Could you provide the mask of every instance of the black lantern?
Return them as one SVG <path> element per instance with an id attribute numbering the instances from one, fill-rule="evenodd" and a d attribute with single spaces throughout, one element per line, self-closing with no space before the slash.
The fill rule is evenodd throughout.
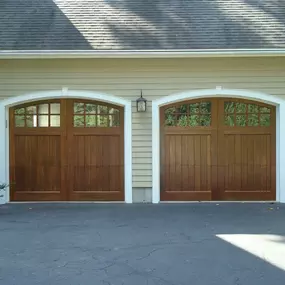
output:
<path id="1" fill-rule="evenodd" d="M 147 105 L 147 101 L 146 99 L 142 97 L 142 90 L 141 93 L 141 97 L 136 100 L 137 106 L 137 112 L 146 112 Z"/>

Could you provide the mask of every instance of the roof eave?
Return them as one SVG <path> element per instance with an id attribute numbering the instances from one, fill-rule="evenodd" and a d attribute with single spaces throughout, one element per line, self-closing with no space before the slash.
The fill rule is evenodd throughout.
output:
<path id="1" fill-rule="evenodd" d="M 0 51 L 0 59 L 44 59 L 55 58 L 59 59 L 80 58 L 196 58 L 229 57 L 262 57 L 281 56 L 285 56 L 285 49 L 277 48 L 272 49 L 208 49 L 176 50 L 86 50 L 35 50 L 4 50 Z"/>

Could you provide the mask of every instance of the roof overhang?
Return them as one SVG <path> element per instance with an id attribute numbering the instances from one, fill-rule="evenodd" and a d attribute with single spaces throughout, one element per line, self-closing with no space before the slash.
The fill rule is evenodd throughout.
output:
<path id="1" fill-rule="evenodd" d="M 60 59 L 83 58 L 209 58 L 232 57 L 268 57 L 285 56 L 285 49 L 274 48 L 276 49 L 203 49 L 181 50 L 105 50 L 73 50 L 75 51 L 67 50 L 22 50 L 6 50 L 0 51 L 0 59 L 49 59 L 53 58 Z"/>

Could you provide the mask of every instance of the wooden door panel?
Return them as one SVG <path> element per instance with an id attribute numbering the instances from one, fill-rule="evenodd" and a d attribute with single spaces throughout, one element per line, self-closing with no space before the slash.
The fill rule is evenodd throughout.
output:
<path id="1" fill-rule="evenodd" d="M 220 196 L 221 200 L 274 200 L 276 191 L 275 176 L 275 160 L 276 152 L 275 148 L 276 130 L 276 126 L 275 117 L 276 119 L 275 107 L 265 105 L 261 103 L 244 100 L 219 99 L 219 115 L 218 142 L 219 154 L 218 163 L 221 171 L 218 179 Z M 226 111 L 226 104 L 232 108 Z"/>
<path id="2" fill-rule="evenodd" d="M 67 123 L 68 129 L 68 143 L 70 147 L 69 156 L 68 160 L 70 169 L 69 196 L 69 200 L 93 200 L 120 201 L 124 200 L 124 151 L 123 108 L 111 105 L 96 102 L 69 100 L 67 107 L 68 113 L 71 114 Z"/>
<path id="3" fill-rule="evenodd" d="M 72 152 L 74 155 L 72 166 L 73 166 L 73 180 L 72 191 L 70 194 L 70 200 L 79 200 L 88 198 L 90 200 L 96 200 L 100 199 L 113 200 L 118 198 L 123 199 L 122 190 L 122 182 L 123 182 L 121 174 L 123 166 L 122 163 L 121 153 L 120 136 L 90 136 L 86 135 L 84 136 L 73 136 L 72 146 L 73 146 Z"/>
<path id="4" fill-rule="evenodd" d="M 224 184 L 221 186 L 224 192 L 223 196 L 225 200 L 239 199 L 243 196 L 245 200 L 248 193 L 249 200 L 265 199 L 260 197 L 272 197 L 269 199 L 274 199 L 271 194 L 275 192 L 272 188 L 271 165 L 271 150 L 272 148 L 270 135 L 251 134 L 253 135 L 224 135 L 224 141 L 225 159 L 223 165 L 222 165 L 224 173 Z"/>
<path id="5" fill-rule="evenodd" d="M 61 177 L 59 174 L 62 166 L 60 157 L 61 149 L 61 140 L 60 136 L 33 136 L 15 136 L 15 164 L 11 168 L 12 180 L 15 181 L 15 184 L 12 183 L 12 190 L 14 200 L 37 200 L 42 197 L 40 200 L 61 200 Z"/>
<path id="6" fill-rule="evenodd" d="M 165 150 L 164 173 L 164 182 L 163 180 L 164 190 L 161 194 L 163 200 L 210 200 L 211 196 L 211 135 L 167 135 L 165 138 Z"/>
<path id="7" fill-rule="evenodd" d="M 213 148 L 216 144 L 217 136 L 215 131 L 217 122 L 216 117 L 212 115 L 217 113 L 217 103 L 215 99 L 211 100 L 197 100 L 175 104 L 161 108 L 161 128 L 162 132 L 161 137 L 161 200 L 191 201 L 196 200 L 211 200 L 212 192 L 212 185 L 216 183 L 216 179 L 212 177 L 216 170 L 212 165 L 216 165 L 216 152 Z"/>

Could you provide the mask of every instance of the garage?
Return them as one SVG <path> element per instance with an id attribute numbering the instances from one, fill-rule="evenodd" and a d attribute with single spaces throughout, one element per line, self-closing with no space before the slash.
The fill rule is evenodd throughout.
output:
<path id="1" fill-rule="evenodd" d="M 207 201 L 211 200 L 238 201 L 263 201 L 276 199 L 276 110 L 274 106 L 258 102 L 240 99 L 222 98 L 207 98 L 181 102 L 160 107 L 160 196 L 163 201 Z"/>
<path id="2" fill-rule="evenodd" d="M 124 201 L 124 107 L 93 101 L 70 99 L 58 99 L 45 101 L 34 102 L 10 108 L 9 114 L 10 118 L 10 201 Z"/>

